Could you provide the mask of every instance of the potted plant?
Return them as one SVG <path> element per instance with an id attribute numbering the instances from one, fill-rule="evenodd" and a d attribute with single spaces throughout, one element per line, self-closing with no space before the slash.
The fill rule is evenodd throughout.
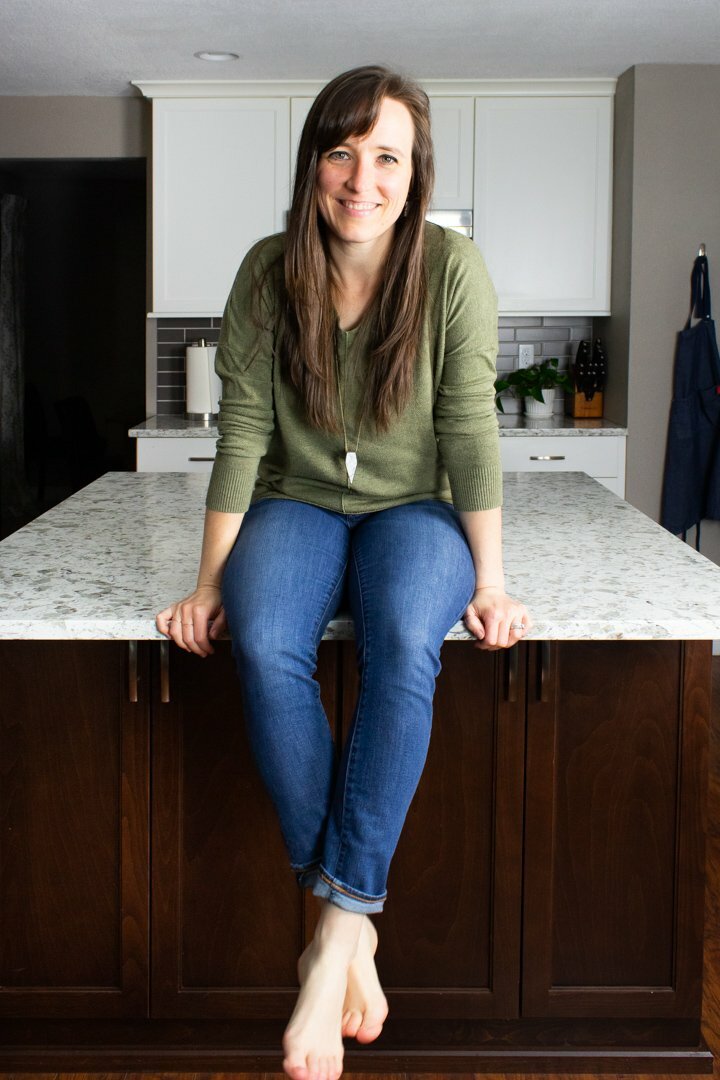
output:
<path id="1" fill-rule="evenodd" d="M 520 368 L 511 372 L 505 377 L 498 377 L 495 383 L 496 405 L 503 414 L 504 410 L 500 395 L 509 390 L 514 396 L 524 398 L 525 415 L 537 417 L 550 417 L 553 413 L 553 403 L 556 389 L 572 391 L 573 385 L 567 374 L 558 371 L 558 358 L 552 357 L 525 368 Z"/>

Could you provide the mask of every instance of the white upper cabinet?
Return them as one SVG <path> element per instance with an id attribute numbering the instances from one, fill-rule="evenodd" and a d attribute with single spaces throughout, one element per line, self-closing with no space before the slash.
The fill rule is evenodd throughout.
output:
<path id="1" fill-rule="evenodd" d="M 473 180 L 474 98 L 431 97 L 431 121 L 436 173 L 435 184 L 431 208 L 438 210 L 471 210 L 473 205 Z"/>
<path id="2" fill-rule="evenodd" d="M 496 288 L 500 314 L 610 314 L 610 260 L 613 97 L 608 96 L 478 97 L 475 104 L 474 238 L 482 252 Z"/>
<path id="3" fill-rule="evenodd" d="M 237 98 L 168 99 L 156 98 L 153 103 L 153 307 L 155 313 L 221 313 L 243 255 L 257 239 L 284 228 L 284 214 L 289 202 L 289 99 Z"/>
<path id="4" fill-rule="evenodd" d="M 437 176 L 431 210 L 473 210 L 473 235 L 484 256 L 498 295 L 500 315 L 610 314 L 610 266 L 613 80 L 429 81 L 426 86 L 431 105 Z M 258 83 L 135 83 L 153 102 L 153 314 L 221 315 L 238 266 L 248 249 L 257 239 L 285 228 L 299 136 L 319 84 L 295 83 L 265 85 Z"/>

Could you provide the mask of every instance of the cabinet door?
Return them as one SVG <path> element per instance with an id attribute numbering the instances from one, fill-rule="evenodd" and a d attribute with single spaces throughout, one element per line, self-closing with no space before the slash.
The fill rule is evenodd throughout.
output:
<path id="1" fill-rule="evenodd" d="M 256 768 L 246 737 L 238 681 L 229 641 L 220 641 L 214 655 L 204 660 L 168 644 L 156 647 L 167 655 L 169 670 L 169 701 L 163 702 L 162 688 L 156 685 L 153 724 L 153 790 L 152 1015 L 157 1018 L 289 1019 L 297 997 L 297 958 L 312 934 L 310 927 L 316 917 L 310 892 L 299 888 L 290 865 L 273 805 Z M 335 732 L 338 645 L 327 641 L 320 647 L 317 676 L 331 729 Z"/>
<path id="2" fill-rule="evenodd" d="M 521 646 L 504 652 L 483 652 L 467 641 L 446 642 L 441 653 L 442 669 L 437 679 L 431 740 L 424 771 L 410 807 L 388 876 L 388 898 L 378 922 L 380 941 L 375 963 L 395 1022 L 404 1018 L 432 1021 L 518 1017 L 519 1004 L 520 903 L 524 733 L 524 683 Z M 347 737 L 356 698 L 357 680 L 353 642 L 344 645 L 342 739 Z"/>
<path id="3" fill-rule="evenodd" d="M 522 1013 L 526 1017 L 700 1017 L 704 909 L 703 840 L 710 683 L 710 642 L 646 641 L 531 644 L 528 680 L 528 706 L 524 936 Z"/>
<path id="4" fill-rule="evenodd" d="M 153 303 L 155 313 L 221 314 L 241 259 L 256 240 L 284 228 L 284 213 L 289 202 L 289 99 L 154 99 L 153 106 Z"/>
<path id="5" fill-rule="evenodd" d="M 431 207 L 435 209 L 454 209 L 471 210 L 473 205 L 473 186 L 474 98 L 435 97 L 430 99 L 432 131 L 435 157 L 436 178 Z"/>
<path id="6" fill-rule="evenodd" d="M 148 1014 L 148 746 L 146 653 L 140 648 L 139 684 L 129 667 L 127 642 L 9 641 L 0 643 L 0 894 L 0 1016 L 32 1018 L 145 1018 Z M 136 689 L 138 700 L 130 701 L 130 683 Z"/>
<path id="7" fill-rule="evenodd" d="M 610 314 L 610 257 L 612 142 L 612 99 L 608 97 L 485 97 L 476 99 L 474 237 L 483 254 L 497 291 L 500 314 Z"/>

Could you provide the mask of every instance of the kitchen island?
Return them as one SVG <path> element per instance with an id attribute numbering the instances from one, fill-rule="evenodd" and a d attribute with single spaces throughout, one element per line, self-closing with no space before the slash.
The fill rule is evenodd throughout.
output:
<path id="1" fill-rule="evenodd" d="M 505 474 L 504 537 L 507 589 L 528 604 L 536 625 L 526 641 L 510 650 L 483 652 L 459 622 L 444 645 L 428 761 L 391 868 L 376 960 L 391 1012 L 380 1039 L 364 1047 L 346 1039 L 345 1071 L 400 1072 L 707 1072 L 713 1063 L 700 1035 L 704 898 L 704 838 L 712 638 L 720 637 L 720 569 L 583 473 Z M 204 660 L 173 647 L 155 630 L 154 613 L 193 589 L 197 568 L 207 476 L 189 474 L 109 473 L 0 544 L 0 867 L 0 1068 L 4 1071 L 156 1070 L 281 1071 L 280 1038 L 297 996 L 295 961 L 313 932 L 319 901 L 294 883 L 272 807 L 248 753 L 229 640 Z M 337 745 L 347 737 L 356 688 L 352 621 L 341 616 L 328 624 L 316 674 Z"/>

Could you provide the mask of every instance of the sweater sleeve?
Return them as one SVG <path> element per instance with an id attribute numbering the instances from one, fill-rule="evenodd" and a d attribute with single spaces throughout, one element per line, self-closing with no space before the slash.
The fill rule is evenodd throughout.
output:
<path id="1" fill-rule="evenodd" d="M 480 250 L 470 241 L 456 249 L 457 257 L 447 269 L 443 368 L 435 403 L 434 420 L 436 440 L 447 472 L 455 508 L 459 510 L 491 509 L 502 505 L 502 473 L 494 386 L 498 345 L 497 295 Z"/>
<path id="2" fill-rule="evenodd" d="M 217 450 L 206 498 L 206 508 L 231 513 L 243 513 L 250 504 L 260 461 L 267 451 L 274 428 L 273 386 L 274 320 L 269 286 L 263 292 L 263 327 L 257 327 L 253 311 L 253 282 L 263 270 L 257 257 L 259 244 L 246 255 L 238 271 L 224 311 L 215 362 L 215 371 L 223 382 L 219 409 Z"/>

